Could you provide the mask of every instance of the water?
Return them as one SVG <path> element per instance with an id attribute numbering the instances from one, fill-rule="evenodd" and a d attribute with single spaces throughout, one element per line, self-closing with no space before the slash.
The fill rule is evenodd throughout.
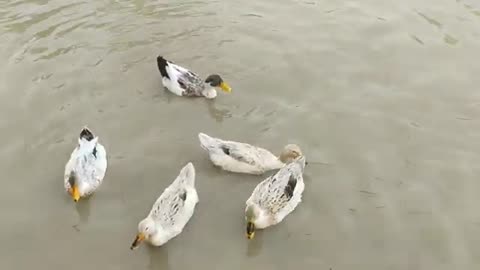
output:
<path id="1" fill-rule="evenodd" d="M 480 183 L 480 96 L 479 91 L 480 6 L 475 0 L 381 1 L 196 1 L 69 1 L 26 0 L 0 3 L 0 122 L 2 187 L 0 201 L 2 215 L 0 257 L 1 269 L 293 269 L 297 267 L 308 269 L 478 269 L 480 265 L 480 214 L 478 210 Z M 253 143 L 277 152 L 288 142 L 298 143 L 313 163 L 306 171 L 306 189 L 303 204 L 282 223 L 258 234 L 252 243 L 244 239 L 243 204 L 261 177 L 228 174 L 213 167 L 198 144 L 197 133 L 201 131 L 219 137 Z M 147 214 L 153 202 L 188 160 L 197 168 L 197 184 L 200 200 L 194 216 L 181 235 L 160 249 L 144 247 L 132 252 L 128 249 L 135 235 L 137 223 Z M 91 199 L 76 206 L 63 191 L 63 169 L 80 130 L 85 123 L 99 135 L 109 154 L 109 167 L 102 187 Z M 216 101 L 177 98 L 162 89 L 154 58 L 160 54 L 204 75 L 217 72 L 234 88 L 231 95 L 220 93 Z"/>

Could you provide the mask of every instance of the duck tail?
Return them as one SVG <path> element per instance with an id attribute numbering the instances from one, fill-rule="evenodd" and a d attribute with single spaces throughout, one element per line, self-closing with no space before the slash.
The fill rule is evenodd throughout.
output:
<path id="1" fill-rule="evenodd" d="M 195 169 L 192 163 L 190 162 L 184 166 L 181 170 L 177 178 L 181 184 L 193 187 L 195 184 Z"/>
<path id="2" fill-rule="evenodd" d="M 212 145 L 217 145 L 218 143 L 217 139 L 214 138 L 204 133 L 199 133 L 198 135 L 200 143 L 202 147 L 202 148 L 207 149 L 212 147 Z"/>
<path id="3" fill-rule="evenodd" d="M 89 128 L 85 126 L 80 133 L 79 137 L 80 139 L 84 139 L 88 141 L 90 141 L 94 139 L 94 135 L 90 130 Z"/>
<path id="4" fill-rule="evenodd" d="M 168 65 L 168 61 L 162 56 L 158 56 L 157 59 L 157 65 L 160 72 L 162 76 L 162 77 L 166 77 L 166 78 L 170 79 L 168 73 L 166 69 Z"/>

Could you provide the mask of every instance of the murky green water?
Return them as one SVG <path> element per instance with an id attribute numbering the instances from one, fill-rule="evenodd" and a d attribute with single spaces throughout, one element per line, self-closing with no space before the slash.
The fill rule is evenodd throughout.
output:
<path id="1" fill-rule="evenodd" d="M 0 191 L 1 230 L 0 261 L 1 269 L 289 269 L 427 269 L 478 269 L 480 265 L 480 93 L 480 60 L 480 4 L 474 0 L 378 1 L 232 1 L 93 1 L 3 0 L 0 4 L 0 161 L 2 187 Z M 244 236 L 243 211 L 245 201 L 261 177 L 228 174 L 213 168 L 195 136 L 201 131 L 219 137 L 253 143 L 278 152 L 288 141 L 301 144 L 310 161 L 327 163 L 310 165 L 306 172 L 306 187 L 303 204 L 282 223 L 258 234 L 255 241 L 248 243 Z M 139 220 L 147 214 L 153 202 L 188 160 L 197 168 L 197 186 L 200 199 L 195 214 L 182 234 L 160 249 L 144 247 L 133 252 L 129 250 Z M 63 191 L 63 169 L 82 126 L 86 124 L 99 135 L 109 154 L 109 167 L 102 188 L 89 200 L 75 206 Z M 215 101 L 177 98 L 163 90 L 154 60 L 159 53 L 204 75 L 217 72 L 234 88 L 231 95 L 220 94 Z"/>

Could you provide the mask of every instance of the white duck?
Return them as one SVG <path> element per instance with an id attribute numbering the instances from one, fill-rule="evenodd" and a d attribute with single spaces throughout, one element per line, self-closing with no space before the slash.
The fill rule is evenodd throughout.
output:
<path id="1" fill-rule="evenodd" d="M 192 216 L 194 212 L 195 207 L 199 200 L 195 187 L 195 170 L 192 163 L 188 163 L 180 172 L 176 179 L 164 191 L 156 201 L 147 217 L 138 224 L 138 233 L 130 248 L 135 249 L 139 244 L 145 240 L 154 246 L 160 246 L 164 244 L 174 237 L 181 233 L 183 229 Z"/>
<path id="2" fill-rule="evenodd" d="M 223 140 L 218 138 L 214 138 L 200 132 L 198 136 L 200 141 L 201 147 L 207 151 L 213 164 L 220 167 L 224 170 L 231 172 L 253 174 L 260 175 L 267 171 L 281 168 L 287 163 L 302 155 L 300 148 L 297 145 L 289 144 L 285 146 L 279 157 L 276 156 L 267 150 L 262 148 L 243 143 Z"/>
<path id="3" fill-rule="evenodd" d="M 214 99 L 217 95 L 217 91 L 213 88 L 218 87 L 226 92 L 231 92 L 231 88 L 223 80 L 219 75 L 215 74 L 208 76 L 205 81 L 196 74 L 189 70 L 173 63 L 165 59 L 161 56 L 157 56 L 157 65 L 162 77 L 162 84 L 171 92 L 179 96 L 203 96 L 209 99 Z"/>
<path id="4" fill-rule="evenodd" d="M 245 216 L 246 222 L 246 234 L 248 239 L 252 239 L 255 233 L 255 229 L 263 229 L 279 223 L 290 213 L 294 210 L 301 201 L 302 194 L 305 187 L 303 179 L 303 173 L 305 165 L 305 157 L 301 156 L 293 162 L 288 164 L 279 170 L 276 174 L 269 177 L 257 185 L 250 197 L 246 202 Z"/>
<path id="5" fill-rule="evenodd" d="M 98 142 L 98 138 L 85 126 L 80 133 L 78 141 L 78 145 L 71 154 L 69 161 L 65 164 L 64 182 L 64 186 L 66 190 L 71 196 L 75 202 L 78 202 L 80 198 L 86 197 L 94 192 L 102 184 L 107 168 L 107 160 L 106 151 L 103 145 Z"/>

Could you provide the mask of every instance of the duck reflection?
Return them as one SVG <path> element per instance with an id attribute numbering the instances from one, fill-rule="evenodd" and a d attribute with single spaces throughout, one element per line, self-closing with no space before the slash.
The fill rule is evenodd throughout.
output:
<path id="1" fill-rule="evenodd" d="M 82 225 L 87 224 L 89 219 L 90 213 L 91 204 L 91 200 L 92 199 L 88 198 L 84 200 L 80 200 L 79 202 L 75 203 L 75 208 L 78 214 L 79 218 L 79 223 L 77 226 L 78 228 L 78 225 Z"/>
<path id="2" fill-rule="evenodd" d="M 263 235 L 262 231 L 260 231 L 256 233 L 256 237 L 255 238 L 250 240 L 246 240 L 247 242 L 247 250 L 246 255 L 249 257 L 254 257 L 258 256 L 261 252 L 263 247 Z"/>
<path id="3" fill-rule="evenodd" d="M 165 270 L 169 269 L 168 258 L 168 251 L 166 247 L 155 247 L 148 245 L 146 245 L 150 258 L 149 269 L 152 270 Z"/>
<path id="4" fill-rule="evenodd" d="M 205 101 L 207 104 L 207 108 L 210 115 L 216 121 L 220 123 L 226 118 L 230 118 L 232 115 L 230 111 L 230 110 L 223 108 L 225 109 L 218 109 L 215 104 L 215 101 L 213 100 L 205 100 Z"/>

